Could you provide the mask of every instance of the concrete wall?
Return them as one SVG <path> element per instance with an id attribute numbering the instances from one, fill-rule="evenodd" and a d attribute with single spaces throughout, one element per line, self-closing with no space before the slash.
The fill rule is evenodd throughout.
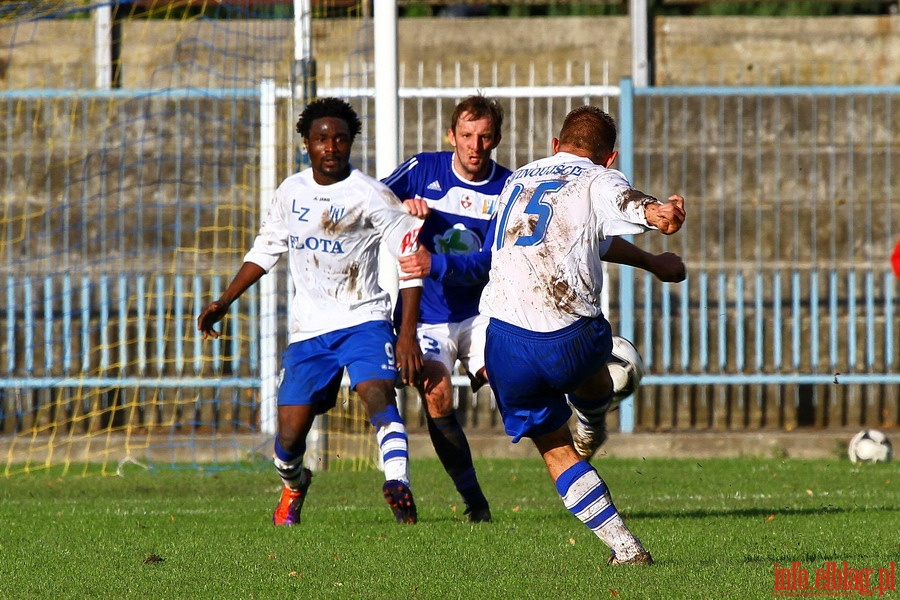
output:
<path id="1" fill-rule="evenodd" d="M 712 17 L 660 18 L 656 20 L 656 80 L 658 84 L 895 84 L 900 82 L 900 16 L 870 17 L 782 18 Z M 516 81 L 526 83 L 530 64 L 535 66 L 536 83 L 565 83 L 564 63 L 586 64 L 597 74 L 607 68 L 611 82 L 631 72 L 630 22 L 627 17 L 484 19 L 401 19 L 399 26 L 399 57 L 409 77 L 420 66 L 428 74 L 434 74 L 437 63 L 444 63 L 444 79 L 455 62 L 500 63 L 500 84 L 508 85 L 510 65 L 516 65 Z M 266 75 L 287 80 L 293 55 L 291 21 L 243 22 L 127 22 L 123 28 L 123 86 L 172 85 L 242 85 Z M 90 20 L 78 21 L 41 21 L 23 26 L 0 28 L 0 90 L 39 87 L 92 87 L 93 32 Z M 354 70 L 344 64 L 349 54 L 367 52 L 371 29 L 361 29 L 355 20 L 316 20 L 313 45 L 323 79 L 328 68 L 336 78 Z M 214 50 L 225 35 L 235 37 L 228 47 L 241 49 L 231 56 Z M 483 73 L 482 85 L 490 83 L 488 70 Z M 583 72 L 576 70 L 572 78 L 583 81 Z"/>
<path id="2" fill-rule="evenodd" d="M 722 17 L 660 18 L 655 21 L 656 59 L 656 82 L 661 85 L 760 83 L 765 84 L 900 83 L 900 16 L 841 18 L 754 18 Z M 541 64 L 575 59 L 600 64 L 607 61 L 613 82 L 629 74 L 631 67 L 631 43 L 630 20 L 626 17 L 524 19 L 406 20 L 400 24 L 400 59 L 411 65 L 421 60 L 428 64 L 440 60 L 516 62 L 522 66 L 531 62 Z"/>

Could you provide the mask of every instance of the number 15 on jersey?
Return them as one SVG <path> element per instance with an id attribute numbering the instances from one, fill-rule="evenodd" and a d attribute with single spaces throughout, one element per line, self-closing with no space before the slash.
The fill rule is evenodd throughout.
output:
<path id="1" fill-rule="evenodd" d="M 545 196 L 558 191 L 569 182 L 565 180 L 543 181 L 535 188 L 531 198 L 523 211 L 523 215 L 533 215 L 537 217 L 531 234 L 518 236 L 515 242 L 515 246 L 533 246 L 541 243 L 545 237 L 547 228 L 554 215 L 553 206 Z M 495 249 L 498 250 L 503 246 L 507 223 L 512 209 L 516 204 L 518 198 L 525 188 L 522 184 L 518 183 L 513 186 L 508 203 L 505 207 L 499 223 Z"/>

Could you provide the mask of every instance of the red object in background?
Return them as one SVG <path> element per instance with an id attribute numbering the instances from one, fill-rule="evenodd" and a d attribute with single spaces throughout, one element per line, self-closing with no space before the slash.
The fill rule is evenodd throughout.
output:
<path id="1" fill-rule="evenodd" d="M 891 263 L 895 276 L 900 280 L 900 240 L 898 240 L 897 244 L 894 249 L 891 256 Z"/>

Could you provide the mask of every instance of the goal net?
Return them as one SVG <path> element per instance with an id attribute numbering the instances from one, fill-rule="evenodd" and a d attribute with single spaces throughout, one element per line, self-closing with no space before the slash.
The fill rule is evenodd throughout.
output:
<path id="1" fill-rule="evenodd" d="M 6 475 L 60 467 L 63 472 L 97 468 L 110 473 L 129 460 L 145 465 L 213 468 L 269 460 L 275 412 L 261 395 L 262 376 L 286 345 L 286 312 L 290 291 L 285 264 L 272 271 L 269 303 L 257 285 L 231 307 L 220 339 L 203 341 L 196 330 L 196 315 L 225 289 L 257 231 L 264 193 L 303 162 L 294 128 L 299 108 L 291 95 L 296 25 L 291 1 L 206 0 L 45 0 L 0 3 L 0 179 L 3 197 L 0 218 L 0 449 Z M 343 68 L 329 74 L 335 87 L 358 87 L 370 65 L 371 28 L 361 2 L 313 2 L 313 33 L 333 41 Z M 346 388 L 316 446 L 320 462 L 339 457 L 355 465 L 373 462 L 366 419 Z M 263 107 L 265 89 L 288 90 Z M 358 151 L 369 157 L 365 139 Z M 274 358 L 264 348 L 278 348 Z"/>

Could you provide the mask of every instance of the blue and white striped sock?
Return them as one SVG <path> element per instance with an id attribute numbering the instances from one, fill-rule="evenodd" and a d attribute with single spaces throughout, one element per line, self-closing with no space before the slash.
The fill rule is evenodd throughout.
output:
<path id="1" fill-rule="evenodd" d="M 563 500 L 565 506 L 615 552 L 620 559 L 627 560 L 643 550 L 640 542 L 628 529 L 613 503 L 607 486 L 597 472 L 588 462 L 581 460 L 561 474 L 556 481 L 556 487 Z"/>
<path id="2" fill-rule="evenodd" d="M 408 439 L 405 425 L 396 406 L 391 405 L 387 407 L 385 411 L 372 416 L 371 423 L 376 429 L 376 438 L 380 449 L 385 477 L 386 480 L 398 480 L 410 485 L 409 468 Z"/>
<path id="3" fill-rule="evenodd" d="M 304 465 L 304 453 L 290 453 L 281 446 L 279 438 L 276 436 L 275 440 L 273 461 L 276 469 L 285 486 L 294 490 L 299 490 L 301 486 L 305 484 L 307 480 L 306 471 L 303 467 Z"/>

